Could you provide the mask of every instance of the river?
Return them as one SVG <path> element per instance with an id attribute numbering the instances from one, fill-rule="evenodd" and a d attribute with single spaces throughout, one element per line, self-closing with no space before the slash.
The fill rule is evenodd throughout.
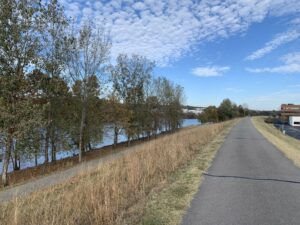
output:
<path id="1" fill-rule="evenodd" d="M 92 145 L 93 148 L 99 148 L 113 144 L 113 130 L 108 127 L 104 130 L 103 139 L 100 143 L 97 143 Z M 57 160 L 73 156 L 78 154 L 78 150 L 79 149 L 76 148 L 69 150 L 58 151 L 56 155 Z M 23 169 L 36 166 L 35 165 L 35 163 L 34 158 L 23 157 L 21 160 L 21 169 Z M 191 126 L 200 125 L 199 121 L 196 119 L 184 119 L 182 122 L 182 127 L 186 127 Z M 127 140 L 127 139 L 126 135 L 122 134 L 120 134 L 118 140 L 118 142 L 123 142 Z M 44 163 L 44 156 L 41 152 L 41 154 L 38 158 L 38 164 L 40 164 Z M 8 170 L 9 172 L 13 171 L 13 166 L 11 162 L 10 162 Z M 2 173 L 2 162 L 0 162 L 0 173 Z"/>

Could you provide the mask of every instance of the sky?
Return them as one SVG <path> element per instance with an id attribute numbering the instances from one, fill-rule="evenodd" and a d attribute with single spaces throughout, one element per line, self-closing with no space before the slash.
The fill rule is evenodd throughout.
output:
<path id="1" fill-rule="evenodd" d="M 300 0 L 147 0 L 143 1 L 127 0 L 60 0 L 66 11 L 67 16 L 72 18 L 80 23 L 87 18 L 98 24 L 105 26 L 110 32 L 112 40 L 111 56 L 113 61 L 119 53 L 142 55 L 156 62 L 154 76 L 164 76 L 185 88 L 185 104 L 200 106 L 219 105 L 223 99 L 228 98 L 238 104 L 247 104 L 250 109 L 268 110 L 279 109 L 281 103 L 300 103 Z"/>

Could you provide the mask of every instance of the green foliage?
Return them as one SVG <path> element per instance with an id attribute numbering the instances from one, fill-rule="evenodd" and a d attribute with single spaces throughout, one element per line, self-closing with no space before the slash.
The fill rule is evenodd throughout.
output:
<path id="1" fill-rule="evenodd" d="M 169 131 L 177 129 L 180 125 L 182 117 L 183 88 L 164 78 L 153 79 L 152 72 L 155 64 L 144 57 L 137 55 L 128 56 L 124 54 L 118 57 L 116 65 L 108 68 L 111 44 L 109 36 L 104 28 L 95 26 L 92 22 L 87 22 L 77 29 L 71 29 L 63 8 L 56 0 L 45 1 L 35 0 L 0 0 L 0 138 L 1 146 L 5 146 L 3 157 L 3 172 L 2 176 L 3 184 L 7 184 L 7 172 L 9 161 L 13 158 L 14 168 L 18 170 L 22 156 L 34 157 L 37 164 L 37 157 L 43 153 L 46 163 L 56 160 L 56 151 L 69 148 L 73 145 L 77 145 L 80 150 L 79 159 L 86 150 L 90 149 L 93 143 L 101 141 L 103 133 L 103 127 L 109 125 L 113 127 L 115 136 L 115 145 L 118 140 L 118 136 L 123 130 L 127 134 L 129 141 L 146 135 L 150 137 L 160 131 Z M 105 86 L 104 81 L 108 70 L 111 83 Z M 111 88 L 111 92 L 104 92 L 106 87 Z"/>
<path id="2" fill-rule="evenodd" d="M 203 114 L 202 112 L 199 116 L 199 120 L 203 123 L 210 122 L 217 122 L 219 121 L 218 108 L 217 108 L 214 106 L 208 106 L 210 107 L 205 108 Z"/>
<path id="3" fill-rule="evenodd" d="M 249 113 L 249 109 L 248 111 L 247 106 L 238 105 L 240 106 L 238 106 L 229 99 L 224 99 L 218 108 L 215 106 L 210 106 L 204 109 L 203 113 L 201 113 L 198 117 L 198 118 L 202 123 L 211 122 L 215 122 L 224 121 L 238 117 L 243 117 L 248 115 Z"/>
<path id="4" fill-rule="evenodd" d="M 218 108 L 219 119 L 222 121 L 223 121 L 234 118 L 235 116 L 235 105 L 228 99 L 224 99 Z"/>

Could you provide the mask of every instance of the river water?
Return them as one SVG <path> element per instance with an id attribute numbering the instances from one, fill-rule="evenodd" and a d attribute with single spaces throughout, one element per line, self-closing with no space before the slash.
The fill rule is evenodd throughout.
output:
<path id="1" fill-rule="evenodd" d="M 92 147 L 95 148 L 99 148 L 113 144 L 113 129 L 108 127 L 104 129 L 103 140 L 99 143 L 93 144 Z M 76 148 L 68 150 L 58 151 L 56 155 L 57 160 L 73 156 L 78 154 L 79 150 Z M 24 156 L 21 160 L 21 169 L 23 169 L 35 166 L 35 162 L 34 158 L 30 158 L 28 157 L 24 158 Z M 200 125 L 199 121 L 196 119 L 184 119 L 182 122 L 182 127 L 186 127 L 191 126 Z M 122 134 L 120 134 L 118 138 L 118 142 L 123 142 L 127 140 L 127 139 L 126 135 Z M 39 164 L 45 163 L 44 162 L 44 156 L 41 152 L 41 155 L 37 157 L 38 163 Z M 10 162 L 8 170 L 9 172 L 13 171 L 13 166 L 11 162 Z M 0 162 L 0 173 L 2 173 L 2 162 Z M 49 159 L 51 158 L 49 155 Z"/>

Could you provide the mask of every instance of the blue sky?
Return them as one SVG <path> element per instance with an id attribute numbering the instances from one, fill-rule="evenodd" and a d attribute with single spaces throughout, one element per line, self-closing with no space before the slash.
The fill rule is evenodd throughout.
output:
<path id="1" fill-rule="evenodd" d="M 95 23 L 104 24 L 110 30 L 113 44 L 112 51 L 112 59 L 121 53 L 144 55 L 158 64 L 154 72 L 156 76 L 162 75 L 183 86 L 185 90 L 187 104 L 202 106 L 217 105 L 225 98 L 229 98 L 238 104 L 246 104 L 253 109 L 278 109 L 281 103 L 300 103 L 300 0 L 201 0 L 148 0 L 144 1 L 124 0 L 103 1 L 97 0 L 90 1 L 78 0 L 61 0 L 68 16 L 78 19 L 79 23 L 85 18 L 91 18 Z"/>

